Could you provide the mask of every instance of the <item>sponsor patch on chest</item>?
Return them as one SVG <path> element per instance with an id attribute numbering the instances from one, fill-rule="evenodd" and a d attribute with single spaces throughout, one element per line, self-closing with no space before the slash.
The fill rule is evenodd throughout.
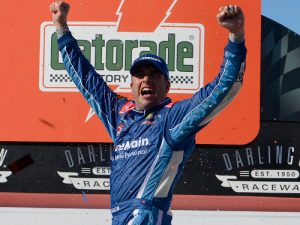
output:
<path id="1" fill-rule="evenodd" d="M 128 141 L 124 142 L 115 146 L 115 150 L 116 152 L 121 151 L 132 149 L 144 146 L 146 146 L 150 145 L 150 143 L 148 139 L 149 138 L 140 138 L 136 140 Z"/>

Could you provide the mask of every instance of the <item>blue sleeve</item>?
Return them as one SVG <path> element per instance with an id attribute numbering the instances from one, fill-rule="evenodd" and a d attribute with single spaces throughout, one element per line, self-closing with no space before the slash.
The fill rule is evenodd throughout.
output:
<path id="1" fill-rule="evenodd" d="M 165 135 L 168 142 L 173 148 L 177 148 L 189 138 L 194 136 L 197 132 L 210 122 L 216 115 L 230 103 L 239 91 L 242 85 L 243 76 L 245 68 L 246 48 L 244 42 L 236 43 L 229 41 L 224 52 L 224 60 L 219 73 L 214 80 L 201 89 L 190 98 L 176 103 L 171 108 L 166 121 L 166 126 Z"/>
<path id="2" fill-rule="evenodd" d="M 105 82 L 90 63 L 83 55 L 76 41 L 70 32 L 69 32 L 58 39 L 58 47 L 61 52 L 63 60 L 64 65 L 69 75 L 79 90 L 90 105 L 94 111 L 102 121 L 109 133 L 113 140 L 115 140 L 117 127 L 118 123 L 118 113 L 123 104 L 128 100 L 123 97 L 119 96 L 110 89 Z"/>

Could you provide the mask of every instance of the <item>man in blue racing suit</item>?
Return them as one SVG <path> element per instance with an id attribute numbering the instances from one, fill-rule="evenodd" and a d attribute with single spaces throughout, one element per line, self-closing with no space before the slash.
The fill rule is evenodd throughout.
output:
<path id="1" fill-rule="evenodd" d="M 221 7 L 217 15 L 217 20 L 220 26 L 229 30 L 229 41 L 225 48 L 224 61 L 219 73 L 216 78 L 198 91 L 191 98 L 174 103 L 167 96 L 170 86 L 169 72 L 164 59 L 152 54 L 143 55 L 134 61 L 130 71 L 132 76 L 131 87 L 134 100 L 119 96 L 110 89 L 81 52 L 67 25 L 67 17 L 70 7 L 67 3 L 59 1 L 51 4 L 50 8 L 57 31 L 59 49 L 62 55 L 65 68 L 81 93 L 102 121 L 114 142 L 114 149 L 112 153 L 110 184 L 112 216 L 112 225 L 156 225 L 160 224 L 171 225 L 172 215 L 170 209 L 175 183 L 180 177 L 186 162 L 195 147 L 195 135 L 215 117 L 234 97 L 241 87 L 245 64 L 246 50 L 244 40 L 244 16 L 240 7 L 232 5 Z"/>

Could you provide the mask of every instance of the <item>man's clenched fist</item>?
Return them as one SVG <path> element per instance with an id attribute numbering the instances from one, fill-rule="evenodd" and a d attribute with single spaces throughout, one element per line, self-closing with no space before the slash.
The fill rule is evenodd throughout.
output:
<path id="1" fill-rule="evenodd" d="M 57 1 L 50 4 L 50 10 L 52 13 L 52 15 L 53 21 L 56 27 L 56 29 L 59 29 L 67 26 L 67 19 L 68 13 L 70 9 L 70 5 L 68 3 L 60 1 Z"/>
<path id="2" fill-rule="evenodd" d="M 217 16 L 217 20 L 220 26 L 221 26 L 229 30 L 229 32 L 235 35 L 243 35 L 244 33 L 244 15 L 240 7 L 236 5 L 227 5 L 229 6 L 220 7 Z"/>

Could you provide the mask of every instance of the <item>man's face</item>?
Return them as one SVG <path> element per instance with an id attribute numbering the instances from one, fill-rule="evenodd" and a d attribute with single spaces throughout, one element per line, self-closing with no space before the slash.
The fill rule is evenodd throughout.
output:
<path id="1" fill-rule="evenodd" d="M 136 110 L 142 110 L 151 108 L 158 105 L 166 99 L 168 92 L 170 88 L 170 83 L 160 71 L 151 65 L 144 65 L 137 68 L 136 72 L 132 77 L 131 88 L 132 92 L 136 105 Z"/>

